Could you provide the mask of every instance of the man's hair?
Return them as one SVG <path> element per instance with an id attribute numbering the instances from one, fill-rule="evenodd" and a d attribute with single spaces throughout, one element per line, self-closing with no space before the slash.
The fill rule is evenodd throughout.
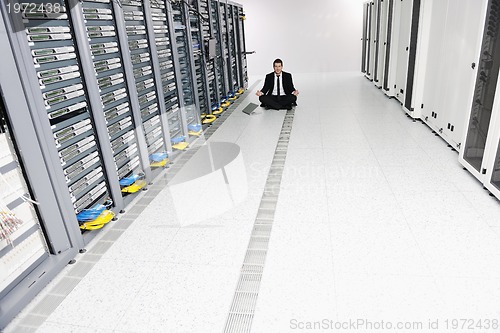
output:
<path id="1" fill-rule="evenodd" d="M 283 65 L 283 64 L 282 60 L 278 58 L 279 59 L 274 60 L 273 64 L 273 68 L 275 64 L 278 63 L 282 65 Z"/>

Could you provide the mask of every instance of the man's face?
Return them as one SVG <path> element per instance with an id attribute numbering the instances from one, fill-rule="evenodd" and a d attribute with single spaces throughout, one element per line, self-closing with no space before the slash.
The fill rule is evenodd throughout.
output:
<path id="1" fill-rule="evenodd" d="M 282 71 L 282 64 L 280 63 L 274 63 L 274 72 L 278 75 L 280 75 Z"/>

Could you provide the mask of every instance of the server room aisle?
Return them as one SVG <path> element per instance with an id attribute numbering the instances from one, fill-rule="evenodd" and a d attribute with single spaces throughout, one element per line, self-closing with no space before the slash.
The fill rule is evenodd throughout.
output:
<path id="1" fill-rule="evenodd" d="M 388 99 L 359 73 L 333 73 L 329 74 L 294 74 L 294 82 L 301 92 L 296 109 L 265 264 L 257 300 L 242 307 L 245 313 L 254 312 L 251 333 L 313 331 L 394 331 L 395 325 L 405 325 L 408 331 L 459 331 L 453 319 L 468 319 L 467 324 L 489 321 L 492 328 L 500 318 L 500 206 L 457 161 L 457 153 L 452 151 L 424 125 L 407 118 L 395 100 Z M 208 184 L 191 190 L 196 201 L 180 200 L 172 182 L 167 185 L 168 176 L 157 180 L 143 199 L 121 219 L 98 236 L 94 243 L 73 267 L 68 267 L 46 291 L 5 332 L 16 332 L 24 318 L 39 319 L 39 332 L 224 332 L 276 145 L 286 112 L 258 109 L 250 117 L 239 111 L 249 102 L 258 103 L 254 91 L 261 87 L 259 82 L 241 104 L 211 138 L 208 142 L 230 142 L 240 147 L 242 158 L 228 175 L 230 185 L 247 194 L 225 196 L 223 187 L 215 197 Z M 89 271 L 64 300 L 58 300 L 56 288 L 77 269 Z M 50 300 L 55 300 L 61 304 L 51 311 Z M 216 212 L 216 207 L 232 204 L 223 212 Z M 108 240 L 122 234 L 113 244 Z M 92 268 L 90 259 L 98 261 Z"/>

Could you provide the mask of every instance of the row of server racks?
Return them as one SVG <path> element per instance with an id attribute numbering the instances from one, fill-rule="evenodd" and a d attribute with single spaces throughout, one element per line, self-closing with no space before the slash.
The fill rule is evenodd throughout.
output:
<path id="1" fill-rule="evenodd" d="M 498 82 L 500 65 L 500 0 L 376 0 L 363 3 L 363 27 L 361 72 L 389 97 L 397 99 L 409 117 L 420 120 L 429 126 L 436 135 L 441 137 L 447 142 L 449 147 L 459 153 L 458 159 L 465 169 L 469 170 L 493 196 L 500 199 L 500 86 Z"/>
<path id="2" fill-rule="evenodd" d="M 0 2 L 0 93 L 0 329 L 4 328 L 21 309 L 69 262 L 74 258 L 106 223 L 117 218 L 140 192 L 158 175 L 244 92 L 248 85 L 244 29 L 245 14 L 241 5 L 224 0 L 33 0 L 29 2 L 7 0 Z"/>

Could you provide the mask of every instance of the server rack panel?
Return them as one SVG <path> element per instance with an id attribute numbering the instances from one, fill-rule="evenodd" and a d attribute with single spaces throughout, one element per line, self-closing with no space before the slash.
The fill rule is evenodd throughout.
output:
<path id="1" fill-rule="evenodd" d="M 379 0 L 377 6 L 378 4 L 379 18 L 379 34 L 378 48 L 376 79 L 374 83 L 378 88 L 382 88 L 384 82 L 385 72 L 384 64 L 385 64 L 387 48 L 387 39 L 388 19 L 388 15 L 389 1 L 383 1 Z"/>
<path id="2" fill-rule="evenodd" d="M 362 35 L 362 39 L 361 37 L 362 45 L 361 70 L 362 74 L 367 72 L 368 47 L 369 37 L 368 28 L 369 30 L 369 15 L 368 17 L 369 9 L 369 2 L 365 2 L 364 4 L 363 2 L 363 12 Z"/>
<path id="3" fill-rule="evenodd" d="M 465 145 L 460 154 L 460 162 L 480 180 L 485 183 L 485 175 L 488 169 L 486 161 L 484 159 L 488 154 L 486 149 L 488 145 L 489 134 L 491 130 L 491 122 L 496 94 L 498 90 L 498 77 L 500 66 L 500 41 L 499 39 L 500 29 L 498 8 L 499 4 L 497 0 L 489 0 L 485 17 L 482 39 L 481 52 L 479 61 L 471 110 L 469 114 L 468 125 L 465 136 Z"/>
<path id="4" fill-rule="evenodd" d="M 246 56 L 247 52 L 246 50 L 245 35 L 245 28 L 244 24 L 246 17 L 243 9 L 244 8 L 238 5 L 234 5 L 237 12 L 237 26 L 236 24 L 237 32 L 236 30 L 237 38 L 237 59 L 240 70 L 239 85 L 240 88 L 238 92 L 241 94 L 244 90 L 248 88 L 248 77 L 247 60 Z"/>
<path id="5" fill-rule="evenodd" d="M 67 187 L 63 181 L 57 183 L 50 181 L 57 173 L 55 167 L 60 167 L 59 162 L 53 163 L 45 158 L 51 154 L 58 155 L 53 143 L 45 109 L 42 113 L 31 112 L 30 108 L 34 107 L 34 100 L 31 95 L 37 93 L 41 96 L 40 87 L 22 81 L 18 71 L 24 72 L 24 77 L 35 76 L 26 40 L 26 35 L 18 13 L 6 11 L 4 1 L 0 6 L 0 45 L 3 50 L 0 56 L 0 140 L 0 164 L 2 201 L 0 253 L 1 276 L 0 287 L 0 329 L 4 328 L 15 315 L 75 256 L 83 242 L 72 209 L 61 209 L 61 204 L 66 203 L 65 208 L 71 207 Z M 43 133 L 36 128 L 39 123 L 45 126 L 47 132 Z M 65 220 L 70 221 L 66 229 Z M 26 50 L 23 58 L 21 50 Z"/>
<path id="6" fill-rule="evenodd" d="M 140 110 L 140 117 L 147 147 L 148 160 L 150 168 L 156 168 L 164 163 L 159 163 L 167 158 L 167 148 L 165 144 L 165 133 L 168 131 L 163 127 L 167 124 L 164 114 L 164 104 L 159 101 L 163 99 L 163 91 L 157 83 L 157 77 L 159 72 L 159 66 L 158 61 L 169 54 L 163 50 L 157 51 L 155 42 L 151 43 L 150 40 L 154 40 L 154 30 L 150 13 L 149 1 L 144 1 L 122 0 L 122 10 L 123 10 L 128 43 L 128 47 L 132 61 L 133 74 L 135 81 L 135 87 L 137 92 Z M 136 150 L 130 146 L 128 154 L 133 154 Z"/>
<path id="7" fill-rule="evenodd" d="M 377 0 L 373 2 L 375 18 L 374 16 L 374 39 L 373 43 L 374 48 L 373 67 L 373 79 L 374 83 L 378 86 L 380 73 L 379 66 L 379 59 L 381 46 L 380 43 L 381 21 L 381 0 Z"/>
<path id="8" fill-rule="evenodd" d="M 208 69 L 206 61 L 205 39 L 210 35 L 209 28 L 207 5 L 205 1 L 197 0 L 189 8 L 189 20 L 191 35 L 191 42 L 193 50 L 193 60 L 195 80 L 195 86 L 198 93 L 199 112 L 201 116 L 209 115 L 211 112 L 211 98 L 208 80 Z M 189 133 L 195 133 L 199 131 L 198 127 L 200 126 L 199 122 L 188 123 Z"/>
<path id="9" fill-rule="evenodd" d="M 140 148 L 144 146 L 141 128 L 137 126 L 139 122 L 133 112 L 139 108 L 135 91 L 138 87 L 134 83 L 130 68 L 127 73 L 127 66 L 131 67 L 135 63 L 139 63 L 149 60 L 150 57 L 147 52 L 132 55 L 127 60 L 128 50 L 124 49 L 128 45 L 126 41 L 127 29 L 124 25 L 122 9 L 113 2 L 106 0 L 93 1 L 86 0 L 81 2 L 81 9 L 83 14 L 85 30 L 88 38 L 94 72 L 94 76 L 97 80 L 102 108 L 105 118 L 107 134 L 107 139 L 110 143 L 112 151 L 112 157 L 118 179 L 121 180 L 121 193 L 123 197 L 129 195 L 123 180 L 128 179 L 150 177 L 150 171 L 144 158 L 144 153 Z"/>
<path id="10" fill-rule="evenodd" d="M 480 52 L 481 39 L 479 32 L 482 28 L 486 4 L 486 0 L 459 0 L 457 1 L 448 1 L 448 22 L 446 32 L 446 83 L 447 88 L 446 95 L 442 95 L 443 100 L 439 112 L 442 113 L 440 128 L 443 128 L 442 137 L 457 150 L 461 148 L 467 117 L 474 93 L 474 80 L 477 68 L 472 68 L 472 63 L 477 62 Z"/>
<path id="11" fill-rule="evenodd" d="M 405 91 L 407 83 L 408 67 L 410 44 L 410 37 L 412 21 L 412 10 L 413 0 L 402 0 L 400 3 L 401 7 L 399 24 L 398 31 L 399 29 L 398 40 L 398 52 L 396 72 L 396 97 L 402 105 L 405 100 Z"/>
<path id="12" fill-rule="evenodd" d="M 174 49 L 176 44 L 171 41 L 175 39 L 173 26 L 171 24 L 172 20 L 168 19 L 168 9 L 166 4 L 159 1 L 150 1 L 151 28 L 157 55 L 157 64 L 153 63 L 153 66 L 158 66 L 155 72 L 158 73 L 156 77 L 158 89 L 158 95 L 160 100 L 159 105 L 161 111 L 160 118 L 163 124 L 163 128 L 165 140 L 165 145 L 169 155 L 173 157 L 174 153 L 172 147 L 171 137 L 182 137 L 184 133 L 180 130 L 172 133 L 170 128 L 168 119 L 171 115 L 173 111 L 179 109 L 179 93 L 178 75 L 176 71 L 177 64 Z M 145 112 L 149 113 L 149 107 Z"/>
<path id="13" fill-rule="evenodd" d="M 424 89 L 422 98 L 422 102 L 420 107 L 421 117 L 434 131 L 439 131 L 441 119 L 438 115 L 440 107 L 438 103 L 443 99 L 442 92 L 448 88 L 445 82 L 446 75 L 444 70 L 446 58 L 443 56 L 446 52 L 445 45 L 445 32 L 447 28 L 448 12 L 448 1 L 434 1 L 431 8 L 430 27 L 431 32 L 428 37 L 428 45 L 426 71 L 424 85 Z"/>
<path id="14" fill-rule="evenodd" d="M 225 56 L 224 58 L 225 43 L 222 20 L 224 19 L 221 13 L 219 1 L 215 0 L 210 0 L 210 9 L 215 40 L 216 40 L 216 55 L 214 60 L 217 71 L 217 78 L 216 76 L 217 83 L 218 99 L 217 104 L 212 105 L 212 108 L 217 110 L 221 109 L 221 104 L 225 102 L 225 96 L 227 96 L 228 89 L 227 76 L 227 68 L 225 65 Z"/>
<path id="15" fill-rule="evenodd" d="M 420 85 L 416 86 L 415 84 L 416 72 L 418 68 L 418 64 L 420 61 L 421 69 L 425 68 L 425 59 L 424 55 L 426 49 L 422 50 L 422 46 L 427 42 L 428 38 L 421 38 L 420 34 L 421 10 L 422 4 L 421 0 L 413 0 L 412 7 L 411 19 L 410 36 L 408 54 L 408 60 L 406 80 L 406 86 L 404 94 L 404 99 L 403 108 L 413 117 L 414 106 L 413 102 L 416 93 L 420 95 L 421 89 Z M 422 57 L 418 58 L 418 54 L 422 54 Z M 423 77 L 424 73 L 420 73 Z"/>
<path id="16" fill-rule="evenodd" d="M 172 10 L 175 33 L 175 38 L 177 50 L 179 65 L 178 69 L 181 82 L 182 92 L 181 116 L 179 126 L 174 126 L 174 128 L 182 127 L 182 136 L 171 137 L 173 145 L 183 142 L 187 140 L 188 127 L 195 125 L 200 123 L 200 111 L 198 90 L 196 86 L 196 77 L 193 53 L 192 37 L 189 14 L 189 9 L 187 3 L 172 3 Z"/>
<path id="17" fill-rule="evenodd" d="M 397 92 L 398 67 L 399 57 L 399 42 L 401 18 L 402 2 L 400 1 L 394 0 L 389 2 L 388 25 L 388 33 L 391 33 L 387 38 L 388 42 L 389 40 L 387 54 L 390 56 L 386 58 L 385 72 L 383 91 L 388 97 L 395 97 Z"/>

